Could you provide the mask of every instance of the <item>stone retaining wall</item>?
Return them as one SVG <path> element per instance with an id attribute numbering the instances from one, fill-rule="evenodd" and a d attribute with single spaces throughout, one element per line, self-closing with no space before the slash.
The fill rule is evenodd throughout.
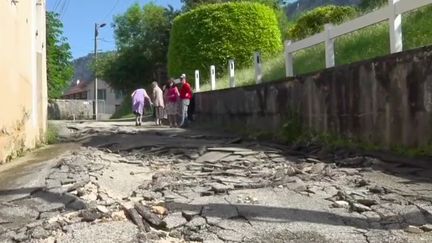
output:
<path id="1" fill-rule="evenodd" d="M 198 121 L 215 123 L 222 126 L 244 127 L 248 129 L 256 129 L 274 131 L 279 129 L 296 114 L 303 125 L 319 132 L 337 134 L 367 142 L 387 146 L 394 145 L 421 146 L 429 144 L 432 139 L 432 47 L 426 47 L 375 59 L 329 69 L 318 72 L 293 78 L 250 86 L 207 92 L 197 93 L 195 110 Z"/>

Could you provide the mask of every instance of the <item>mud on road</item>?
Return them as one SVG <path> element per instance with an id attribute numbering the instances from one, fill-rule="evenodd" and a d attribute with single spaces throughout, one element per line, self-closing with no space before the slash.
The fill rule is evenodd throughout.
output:
<path id="1" fill-rule="evenodd" d="M 432 242 L 432 169 L 385 162 L 375 158 L 346 153 L 321 156 L 291 147 L 246 140 L 230 135 L 190 130 L 156 128 L 148 124 L 138 129 L 127 123 L 87 123 L 59 123 L 63 140 L 80 144 L 78 149 L 67 151 L 46 163 L 43 176 L 36 171 L 43 183 L 37 187 L 11 184 L 0 191 L 0 242 L 369 242 Z M 9 197 L 23 192 L 28 193 L 20 197 Z"/>

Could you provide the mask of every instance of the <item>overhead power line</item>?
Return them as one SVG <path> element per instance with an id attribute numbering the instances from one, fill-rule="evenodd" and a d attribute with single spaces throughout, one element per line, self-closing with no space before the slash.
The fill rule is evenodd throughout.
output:
<path id="1" fill-rule="evenodd" d="M 58 8 L 60 3 L 61 3 L 61 0 L 57 0 L 54 5 L 53 7 L 53 11 L 56 12 Z"/>
<path id="2" fill-rule="evenodd" d="M 70 0 L 65 0 L 66 2 L 65 1 L 65 6 L 62 14 L 61 17 L 62 18 L 66 15 L 70 2 Z"/>
<path id="3" fill-rule="evenodd" d="M 61 15 L 64 9 L 65 5 L 65 1 L 64 0 L 60 0 L 59 8 L 58 12 L 61 17 Z"/>
<path id="4" fill-rule="evenodd" d="M 111 9 L 105 16 L 103 19 L 103 21 L 106 21 L 108 17 L 112 14 L 117 7 L 120 1 L 121 0 L 116 0 L 116 1 Z"/>

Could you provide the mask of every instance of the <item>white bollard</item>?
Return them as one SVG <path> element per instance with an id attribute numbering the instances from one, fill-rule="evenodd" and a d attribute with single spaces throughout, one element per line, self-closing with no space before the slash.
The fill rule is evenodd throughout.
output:
<path id="1" fill-rule="evenodd" d="M 229 60 L 228 64 L 229 80 L 230 84 L 230 88 L 234 88 L 235 86 L 235 67 L 234 60 Z"/>
<path id="2" fill-rule="evenodd" d="M 199 92 L 200 90 L 200 77 L 199 70 L 195 70 L 195 92 Z"/>
<path id="3" fill-rule="evenodd" d="M 210 76 L 211 82 L 211 90 L 215 90 L 216 88 L 216 76 L 215 67 L 216 66 L 212 65 L 210 67 L 210 74 L 211 78 Z"/>
<path id="4" fill-rule="evenodd" d="M 259 52 L 257 52 L 254 54 L 255 68 L 255 76 L 256 84 L 258 84 L 262 82 L 262 63 L 261 56 Z"/>
<path id="5" fill-rule="evenodd" d="M 286 77 L 292 77 L 294 76 L 293 67 L 293 56 L 289 49 L 289 47 L 292 43 L 292 41 L 291 40 L 287 40 L 286 42 L 285 40 L 285 61 Z"/>
<path id="6" fill-rule="evenodd" d="M 325 48 L 326 68 L 334 67 L 335 65 L 334 42 L 334 39 L 331 38 L 330 32 L 333 27 L 333 25 L 331 24 L 325 24 L 325 34 L 326 32 Z"/>
<path id="7" fill-rule="evenodd" d="M 391 53 L 395 53 L 403 51 L 403 47 L 402 26 L 402 15 L 400 14 L 396 14 L 396 4 L 401 0 L 389 0 L 390 11 L 389 22 L 390 43 L 390 47 Z"/>

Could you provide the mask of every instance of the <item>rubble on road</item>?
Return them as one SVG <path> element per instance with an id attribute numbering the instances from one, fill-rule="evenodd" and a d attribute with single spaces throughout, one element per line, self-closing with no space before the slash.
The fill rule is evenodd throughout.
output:
<path id="1" fill-rule="evenodd" d="M 400 239 L 429 234 L 432 230 L 432 202 L 419 193 L 411 193 L 392 187 L 391 183 L 380 184 L 380 180 L 374 180 L 368 169 L 379 169 L 382 165 L 379 160 L 363 156 L 346 156 L 336 155 L 329 159 L 317 158 L 307 151 L 302 151 L 303 156 L 292 156 L 296 152 L 280 146 L 265 145 L 236 138 L 214 138 L 207 136 L 158 133 L 150 136 L 157 139 L 154 144 L 142 141 L 122 144 L 117 141 L 108 139 L 94 146 L 82 147 L 80 151 L 62 156 L 45 181 L 47 186 L 32 193 L 30 197 L 0 205 L 0 241 L 28 242 L 38 240 L 84 239 L 80 232 L 94 232 L 100 230 L 109 236 L 109 231 L 115 231 L 118 236 L 113 241 L 163 242 L 168 239 L 174 242 L 260 242 L 268 236 L 278 242 L 343 242 L 345 238 L 353 242 L 368 242 L 372 239 L 395 238 Z M 320 230 L 319 224 L 328 224 L 332 232 L 347 230 L 339 234 L 330 234 L 325 227 Z M 260 227 L 275 228 L 269 232 L 260 232 Z M 286 206 L 275 207 L 275 201 Z M 122 134 L 138 136 L 130 131 Z M 14 222 L 2 219 L 14 218 Z"/>

